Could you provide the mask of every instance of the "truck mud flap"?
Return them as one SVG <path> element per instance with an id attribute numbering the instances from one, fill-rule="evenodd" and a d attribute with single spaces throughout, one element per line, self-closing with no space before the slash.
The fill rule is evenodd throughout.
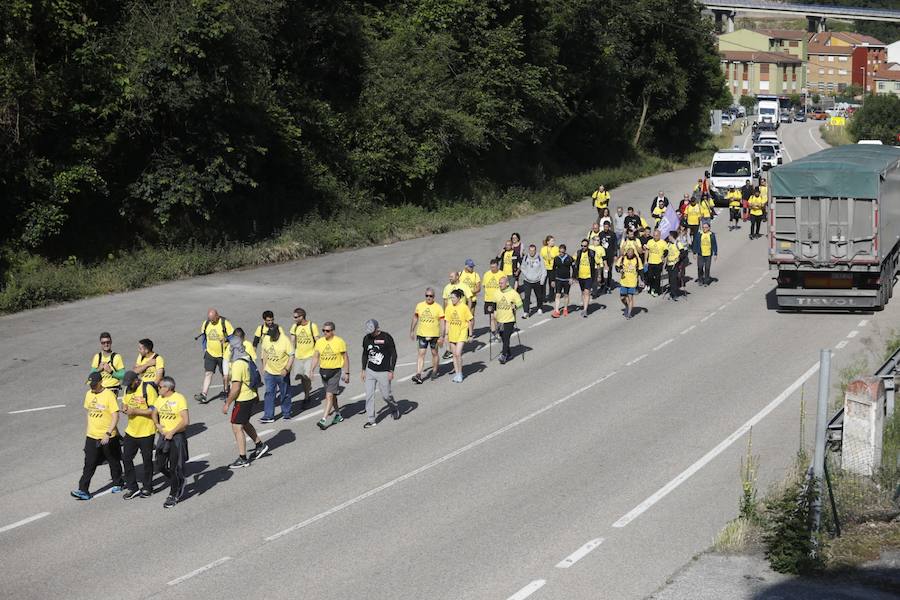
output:
<path id="1" fill-rule="evenodd" d="M 808 309 L 871 309 L 881 306 L 882 302 L 878 290 L 812 290 L 776 289 L 777 304 L 781 308 Z"/>

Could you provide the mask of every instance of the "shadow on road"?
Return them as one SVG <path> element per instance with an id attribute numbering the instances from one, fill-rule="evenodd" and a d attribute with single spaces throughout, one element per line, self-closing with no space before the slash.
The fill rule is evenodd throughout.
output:
<path id="1" fill-rule="evenodd" d="M 201 472 L 194 475 L 188 475 L 187 479 L 188 481 L 182 501 L 196 495 L 202 495 L 220 483 L 229 480 L 233 475 L 233 471 L 226 465 L 220 466 L 210 470 L 206 470 L 209 464 L 205 461 L 199 461 L 188 465 L 199 465 L 202 467 Z"/>
<path id="2" fill-rule="evenodd" d="M 185 436 L 189 438 L 199 434 L 207 430 L 208 429 L 205 422 L 191 422 L 185 430 Z"/>
<path id="3" fill-rule="evenodd" d="M 855 599 L 878 600 L 886 600 L 900 597 L 900 568 L 886 566 L 873 568 L 851 569 L 833 575 L 795 578 L 769 586 L 753 595 L 752 600 L 850 600 Z"/>

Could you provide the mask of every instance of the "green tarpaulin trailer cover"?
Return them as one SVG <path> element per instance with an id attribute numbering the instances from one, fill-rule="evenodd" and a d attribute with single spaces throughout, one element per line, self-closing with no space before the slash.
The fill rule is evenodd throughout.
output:
<path id="1" fill-rule="evenodd" d="M 900 149 L 892 146 L 866 145 L 846 145 L 824 150 L 776 168 L 769 172 L 769 186 L 772 197 L 878 198 L 882 177 L 900 161 Z"/>

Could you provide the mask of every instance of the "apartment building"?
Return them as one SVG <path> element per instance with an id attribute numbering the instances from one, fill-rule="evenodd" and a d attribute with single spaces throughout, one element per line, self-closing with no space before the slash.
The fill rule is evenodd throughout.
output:
<path id="1" fill-rule="evenodd" d="M 875 91 L 875 76 L 879 70 L 887 61 L 887 45 L 872 36 L 849 32 L 822 32 L 809 35 L 807 75 L 808 86 L 811 93 L 837 93 L 851 84 L 859 86 L 871 92 Z"/>
<path id="2" fill-rule="evenodd" d="M 806 71 L 803 67 L 807 52 L 807 34 L 801 31 L 779 30 L 752 30 L 743 29 L 718 36 L 720 59 L 728 87 L 737 103 L 742 95 L 774 94 L 779 95 L 799 94 L 805 86 Z"/>

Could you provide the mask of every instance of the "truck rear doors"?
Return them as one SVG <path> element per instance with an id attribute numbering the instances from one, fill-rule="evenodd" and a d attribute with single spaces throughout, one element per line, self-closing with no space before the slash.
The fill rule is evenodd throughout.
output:
<path id="1" fill-rule="evenodd" d="M 877 257 L 876 222 L 877 204 L 873 199 L 807 197 L 803 198 L 774 198 L 773 230 L 770 250 L 774 260 L 789 262 L 797 261 L 812 266 L 856 261 L 867 263 Z"/>

